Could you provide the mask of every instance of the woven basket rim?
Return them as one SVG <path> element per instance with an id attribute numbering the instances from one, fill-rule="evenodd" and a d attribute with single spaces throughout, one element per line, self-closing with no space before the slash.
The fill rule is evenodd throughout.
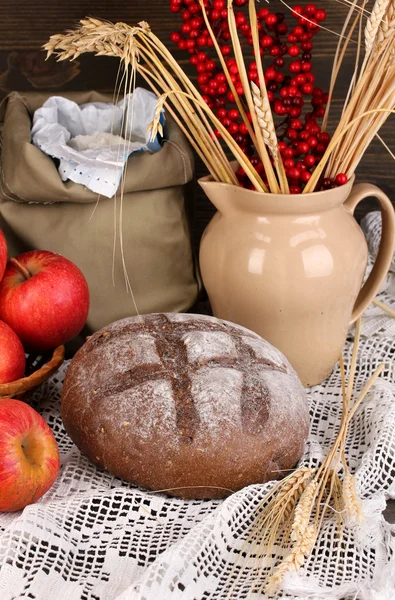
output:
<path id="1" fill-rule="evenodd" d="M 39 369 L 27 377 L 24 377 L 11 383 L 0 384 L 0 398 L 11 398 L 17 395 L 22 394 L 27 391 L 38 386 L 45 381 L 49 379 L 52 375 L 56 373 L 64 361 L 65 353 L 65 348 L 63 345 L 54 349 L 51 359 Z"/>

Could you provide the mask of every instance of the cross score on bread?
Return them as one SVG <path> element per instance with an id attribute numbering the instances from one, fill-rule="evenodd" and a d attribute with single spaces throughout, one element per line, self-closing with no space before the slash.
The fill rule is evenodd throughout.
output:
<path id="1" fill-rule="evenodd" d="M 286 374 L 288 367 L 284 364 L 277 364 L 271 360 L 257 357 L 255 350 L 242 339 L 250 337 L 252 339 L 258 337 L 246 330 L 233 328 L 231 338 L 228 325 L 217 322 L 205 322 L 172 321 L 164 313 L 147 317 L 141 316 L 141 322 L 127 326 L 127 336 L 134 332 L 141 334 L 142 328 L 149 318 L 149 326 L 155 325 L 155 346 L 160 362 L 140 364 L 110 378 L 101 390 L 103 394 L 112 396 L 122 392 L 126 386 L 131 389 L 148 380 L 168 380 L 172 387 L 174 398 L 177 430 L 182 442 L 187 443 L 192 442 L 200 420 L 192 394 L 192 380 L 191 376 L 203 368 L 218 368 L 237 369 L 243 373 L 243 383 L 241 395 L 241 413 L 243 430 L 254 436 L 261 432 L 268 417 L 269 390 L 262 380 L 262 368 L 266 368 Z M 222 333 L 229 337 L 229 344 L 234 343 L 237 355 L 237 361 L 227 356 L 208 358 L 201 357 L 192 362 L 188 356 L 186 343 L 188 333 L 195 332 L 199 334 Z M 111 330 L 91 336 L 86 345 L 86 352 L 111 341 Z M 153 335 L 153 331 L 147 329 L 147 333 Z"/>

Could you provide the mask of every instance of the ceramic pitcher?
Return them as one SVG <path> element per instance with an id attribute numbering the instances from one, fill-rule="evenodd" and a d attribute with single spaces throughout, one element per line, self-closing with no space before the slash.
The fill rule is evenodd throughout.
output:
<path id="1" fill-rule="evenodd" d="M 209 198 L 218 210 L 204 233 L 200 250 L 200 263 L 203 279 L 215 316 L 240 324 L 256 332 L 283 352 L 296 370 L 305 386 L 315 385 L 327 378 L 339 357 L 346 338 L 349 325 L 359 317 L 374 298 L 389 268 L 394 250 L 395 232 L 394 210 L 388 197 L 378 187 L 368 184 L 354 184 L 354 178 L 344 186 L 331 190 L 302 195 L 279 195 L 256 192 L 232 185 L 214 182 L 209 176 L 199 182 Z M 358 203 L 368 196 L 375 196 L 380 204 L 383 223 L 381 245 L 373 271 L 361 290 L 368 257 L 367 243 L 353 215 Z"/>

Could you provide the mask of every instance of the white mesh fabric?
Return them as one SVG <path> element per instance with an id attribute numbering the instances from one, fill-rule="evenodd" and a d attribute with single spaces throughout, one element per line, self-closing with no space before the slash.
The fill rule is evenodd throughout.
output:
<path id="1" fill-rule="evenodd" d="M 255 562 L 244 563 L 240 554 L 257 506 L 270 488 L 270 484 L 252 486 L 223 501 L 184 501 L 142 491 L 96 469 L 76 448 L 63 430 L 59 412 L 61 384 L 67 365 L 35 393 L 32 404 L 44 416 L 55 432 L 62 458 L 61 472 L 52 489 L 37 503 L 16 514 L 0 514 L 0 599 L 66 600 L 184 600 L 263 599 L 262 582 Z M 339 546 L 336 515 L 329 516 L 318 538 L 315 549 L 300 572 L 288 577 L 279 598 L 290 598 L 302 600 L 356 598 L 363 600 L 393 600 L 395 596 L 395 527 L 388 524 L 382 516 L 386 496 L 395 496 L 395 328 L 395 322 L 378 309 L 370 307 L 364 320 L 355 389 L 360 390 L 378 365 L 385 363 L 384 373 L 363 403 L 351 424 L 346 450 L 351 470 L 356 474 L 359 492 L 363 500 L 365 519 L 362 528 L 346 528 L 343 540 Z M 310 390 L 311 431 L 303 460 L 304 465 L 314 465 L 324 457 L 335 436 L 341 417 L 341 382 L 338 368 L 325 383 Z M 380 229 L 378 215 L 374 214 L 364 219 L 371 252 L 375 254 Z M 379 299 L 395 307 L 395 264 Z M 346 365 L 350 362 L 353 341 L 351 335 L 345 347 Z"/>

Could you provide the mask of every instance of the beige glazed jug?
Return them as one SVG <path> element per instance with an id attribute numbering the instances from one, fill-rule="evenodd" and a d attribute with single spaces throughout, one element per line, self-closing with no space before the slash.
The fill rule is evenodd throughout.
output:
<path id="1" fill-rule="evenodd" d="M 375 297 L 390 265 L 395 244 L 395 216 L 390 200 L 378 187 L 367 184 L 358 184 L 353 187 L 354 178 L 344 186 L 331 190 L 302 195 L 279 195 L 256 192 L 232 185 L 214 182 L 209 176 L 200 180 L 200 184 L 218 211 L 206 229 L 200 247 L 200 263 L 203 279 L 215 316 L 244 326 L 256 332 L 283 352 L 296 370 L 305 386 L 315 385 L 327 378 L 339 357 L 346 338 L 349 325 L 359 317 Z M 383 227 L 380 249 L 374 268 L 365 285 L 361 288 L 367 264 L 368 250 L 364 236 L 353 215 L 358 202 L 369 196 L 374 196 L 379 200 L 382 213 Z"/>

